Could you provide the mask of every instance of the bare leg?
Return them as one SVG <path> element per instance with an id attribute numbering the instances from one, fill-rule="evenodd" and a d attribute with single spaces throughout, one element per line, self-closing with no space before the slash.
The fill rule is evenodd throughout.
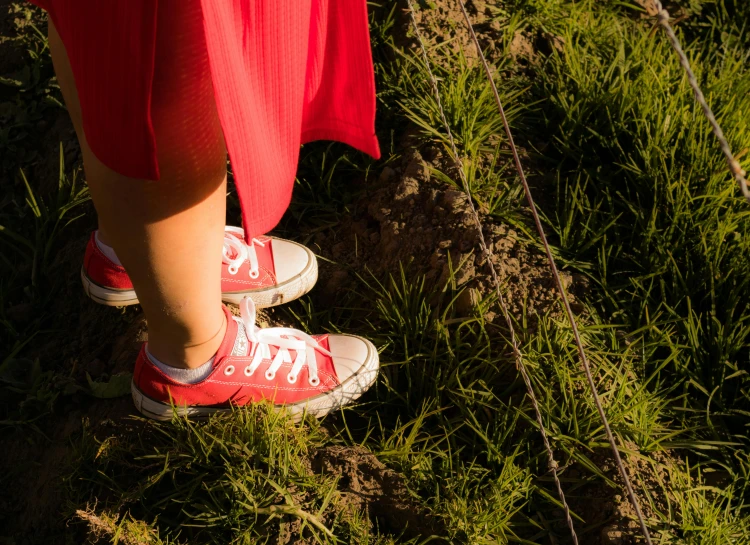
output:
<path id="1" fill-rule="evenodd" d="M 103 165 L 92 153 L 82 129 L 81 110 L 73 76 L 64 46 L 51 21 L 49 27 L 49 38 L 54 67 L 83 151 L 85 171 L 104 240 L 114 248 L 131 278 L 149 325 L 149 351 L 162 362 L 179 367 L 196 367 L 211 359 L 223 339 L 226 323 L 221 307 L 221 253 L 225 218 L 226 176 L 226 150 L 216 110 L 205 45 L 202 41 L 202 20 L 199 2 L 190 0 L 160 0 L 152 104 L 152 119 L 155 132 L 161 179 L 154 181 L 126 178 Z"/>

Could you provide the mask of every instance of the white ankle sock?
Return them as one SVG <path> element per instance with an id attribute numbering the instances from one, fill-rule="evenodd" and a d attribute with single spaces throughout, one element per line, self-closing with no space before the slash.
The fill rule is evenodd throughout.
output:
<path id="1" fill-rule="evenodd" d="M 107 245 L 100 240 L 98 229 L 95 233 L 95 241 L 98 248 L 105 256 L 118 266 L 121 266 L 121 263 L 114 250 L 112 247 Z"/>
<path id="2" fill-rule="evenodd" d="M 146 350 L 147 356 L 151 362 L 165 374 L 174 380 L 183 383 L 190 384 L 194 384 L 203 380 L 210 374 L 213 369 L 213 365 L 215 358 L 214 356 L 207 362 L 196 368 L 188 369 L 174 367 L 163 363 L 153 356 L 149 351 L 147 345 Z"/>

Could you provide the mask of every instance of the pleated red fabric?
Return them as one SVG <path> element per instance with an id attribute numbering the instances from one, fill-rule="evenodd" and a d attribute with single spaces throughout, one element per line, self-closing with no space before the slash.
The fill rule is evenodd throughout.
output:
<path id="1" fill-rule="evenodd" d="M 216 101 L 242 207 L 244 228 L 248 237 L 266 233 L 277 224 L 290 202 L 301 144 L 321 139 L 342 141 L 378 159 L 380 152 L 374 130 L 375 112 L 375 84 L 370 47 L 366 0 L 201 0 L 205 37 Z M 80 97 L 85 135 L 93 152 L 106 166 L 129 177 L 159 180 L 155 138 L 150 115 L 158 0 L 30 0 L 48 11 L 66 47 Z"/>

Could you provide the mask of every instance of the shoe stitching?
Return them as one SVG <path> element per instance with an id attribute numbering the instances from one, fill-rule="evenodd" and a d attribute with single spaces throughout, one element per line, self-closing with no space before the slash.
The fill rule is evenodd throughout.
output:
<path id="1" fill-rule="evenodd" d="M 200 384 L 210 383 L 234 386 L 252 387 L 260 389 L 273 390 L 298 391 L 309 391 L 322 392 L 318 387 L 309 387 L 305 388 L 299 387 L 287 387 L 273 384 L 269 385 L 255 384 L 250 384 L 246 382 L 227 382 L 215 380 L 208 378 L 202 383 L 197 383 Z"/>
<path id="2" fill-rule="evenodd" d="M 277 283 L 273 274 L 266 268 L 261 266 L 259 270 L 263 271 L 265 276 L 256 279 L 250 280 L 244 280 L 236 277 L 240 274 L 239 271 L 236 275 L 225 276 L 222 272 L 222 281 L 226 280 L 233 283 L 242 283 L 261 284 L 269 280 L 275 285 Z"/>
<path id="3" fill-rule="evenodd" d="M 223 365 L 216 367 L 206 379 L 197 383 L 183 383 L 175 380 L 164 373 L 157 367 L 150 362 L 145 356 L 146 363 L 155 371 L 165 379 L 175 385 L 191 388 L 197 388 L 208 382 L 219 384 L 234 385 L 242 385 L 249 386 L 248 382 L 241 382 L 227 381 L 212 379 L 211 377 L 221 370 L 228 366 Z M 341 383 L 336 382 L 334 375 L 324 370 L 320 370 L 318 375 L 323 375 L 325 380 L 321 381 L 324 385 L 331 381 L 335 387 Z M 228 357 L 223 360 L 225 362 L 238 362 L 247 358 Z M 292 367 L 294 363 L 283 363 L 280 367 L 278 372 L 283 369 Z M 263 360 L 270 363 L 272 360 Z M 294 390 L 301 388 L 288 388 Z M 317 390 L 317 387 L 311 388 Z M 258 386 L 266 387 L 259 384 Z"/>
<path id="4" fill-rule="evenodd" d="M 336 381 L 333 375 L 325 371 L 320 370 L 320 374 L 324 376 L 323 385 L 330 386 L 328 390 L 323 390 L 319 387 L 288 387 L 272 384 L 267 385 L 259 384 L 250 384 L 247 382 L 240 382 L 217 380 L 210 378 L 219 370 L 219 366 L 204 380 L 200 382 L 191 384 L 178 382 L 166 375 L 149 361 L 145 356 L 146 363 L 170 384 L 162 385 L 167 388 L 174 386 L 185 388 L 189 390 L 201 388 L 201 386 L 207 383 L 234 386 L 254 387 L 260 389 L 306 392 L 308 391 L 322 393 L 326 393 L 332 391 L 336 388 L 341 387 L 341 382 Z M 140 384 L 141 380 L 136 380 L 136 384 Z"/>
<path id="5" fill-rule="evenodd" d="M 232 278 L 223 278 L 222 280 L 228 281 L 234 284 L 238 284 L 255 285 L 260 288 L 261 287 L 270 287 L 268 288 L 279 286 L 271 276 L 258 280 L 243 280 Z M 272 283 L 264 285 L 266 278 Z"/>

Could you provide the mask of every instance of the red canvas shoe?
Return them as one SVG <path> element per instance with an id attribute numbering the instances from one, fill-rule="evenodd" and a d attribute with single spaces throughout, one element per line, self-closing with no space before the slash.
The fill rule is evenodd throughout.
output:
<path id="1" fill-rule="evenodd" d="M 310 291 L 317 280 L 318 270 L 316 256 L 303 245 L 279 238 L 264 236 L 252 239 L 249 244 L 244 241 L 244 232 L 241 228 L 228 226 L 225 229 L 222 264 L 222 297 L 224 301 L 237 304 L 245 297 L 251 297 L 258 308 L 278 305 L 295 299 Z M 96 233 L 92 233 L 85 254 L 81 277 L 86 294 L 97 302 L 111 306 L 124 306 L 138 303 L 138 299 L 126 270 L 107 257 L 100 249 L 96 241 Z"/>
<path id="2" fill-rule="evenodd" d="M 320 417 L 356 399 L 373 384 L 378 374 L 379 358 L 374 345 L 365 339 L 356 336 L 340 334 L 310 336 L 301 331 L 288 328 L 258 328 L 255 324 L 255 306 L 249 297 L 241 302 L 241 318 L 233 317 L 225 307 L 228 323 L 226 335 L 215 357 L 211 373 L 200 382 L 189 384 L 176 381 L 165 374 L 152 362 L 144 344 L 137 359 L 132 385 L 132 396 L 138 410 L 147 417 L 162 420 L 170 419 L 173 415 L 206 416 L 214 412 L 265 400 L 272 402 L 277 409 L 285 409 L 299 417 L 305 412 Z"/>

